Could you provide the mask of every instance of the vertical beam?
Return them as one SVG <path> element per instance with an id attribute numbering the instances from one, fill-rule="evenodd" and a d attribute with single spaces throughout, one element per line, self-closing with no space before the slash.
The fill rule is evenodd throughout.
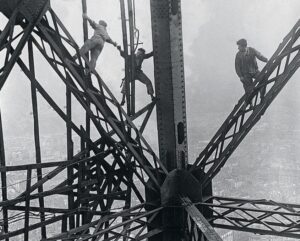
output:
<path id="1" fill-rule="evenodd" d="M 187 132 L 186 115 L 184 70 L 183 53 L 181 13 L 181 4 L 180 0 L 151 0 L 151 16 L 153 44 L 155 77 L 155 86 L 157 101 L 157 122 L 160 159 L 169 171 L 176 169 L 186 169 L 188 160 Z M 150 241 L 179 241 L 184 240 L 186 225 L 186 215 L 182 209 L 171 207 L 163 210 L 162 215 L 162 225 L 164 229 L 163 234 L 159 237 L 151 239 Z"/>
<path id="2" fill-rule="evenodd" d="M 83 184 L 86 179 L 87 167 L 87 163 L 83 162 L 81 162 L 80 164 L 79 162 L 78 177 L 78 193 L 77 206 L 80 207 L 87 208 L 88 206 L 88 201 L 82 201 L 86 195 L 87 189 Z M 78 215 L 78 219 L 76 219 L 81 221 L 81 224 L 77 220 L 77 225 L 79 226 L 85 224 L 87 219 L 87 215 L 85 212 L 80 215 L 79 213 Z M 86 143 L 84 139 L 82 137 L 81 139 L 81 152 L 85 152 L 84 151 L 86 148 Z M 81 132 L 83 133 L 85 132 L 82 126 L 81 127 Z M 81 220 L 79 218 L 81 215 Z"/>
<path id="3" fill-rule="evenodd" d="M 185 168 L 188 162 L 187 130 L 186 117 L 185 90 L 184 71 L 183 52 L 182 33 L 181 10 L 181 4 L 180 0 L 151 0 L 151 8 L 152 28 L 155 72 L 155 77 L 156 95 L 158 99 L 157 106 L 157 119 L 159 142 L 160 159 L 166 165 L 168 170 L 172 170 L 176 168 Z"/>
<path id="4" fill-rule="evenodd" d="M 127 113 L 132 116 L 135 112 L 135 86 L 133 73 L 134 69 L 133 70 L 134 64 L 134 43 L 133 28 L 132 11 L 132 7 L 129 2 L 130 0 L 127 1 L 128 11 L 129 23 L 129 27 L 130 57 L 128 54 L 127 21 L 126 17 L 125 0 L 120 0 L 120 5 L 122 25 L 123 41 L 124 50 L 125 70 L 125 81 L 123 84 L 125 85 L 126 93 L 125 92 L 127 103 Z M 131 203 L 131 193 L 132 191 L 130 186 L 128 186 L 127 189 L 125 204 L 124 209 L 130 208 Z M 128 176 L 128 180 L 132 181 L 132 176 Z M 131 130 L 128 130 L 128 135 L 131 136 Z M 123 222 L 129 219 L 125 217 L 123 218 Z M 130 154 L 126 153 L 129 160 L 130 158 Z"/>
<path id="5" fill-rule="evenodd" d="M 84 18 L 83 21 L 83 32 L 84 40 L 85 42 L 88 38 L 88 28 L 87 19 Z M 83 14 L 87 14 L 87 7 L 86 0 L 82 0 L 82 10 Z"/>
<path id="6" fill-rule="evenodd" d="M 85 17 L 83 20 L 83 27 L 84 43 L 88 38 L 88 25 L 87 20 Z M 91 122 L 88 113 L 86 113 L 86 132 L 88 139 L 90 136 L 90 128 Z M 82 0 L 82 10 L 83 14 L 87 14 L 87 5 L 86 0 Z M 90 75 L 88 76 L 86 76 L 87 81 L 90 82 L 91 82 L 91 78 Z M 87 99 L 87 105 L 90 106 L 90 103 Z M 87 53 L 87 59 L 89 58 Z M 89 156 L 89 153 L 86 155 Z"/>
<path id="7" fill-rule="evenodd" d="M 0 111 L 0 167 L 4 167 L 6 166 L 5 155 L 4 141 L 3 134 L 2 122 L 1 113 L 1 109 Z M 7 200 L 7 183 L 6 172 L 2 170 L 1 175 L 2 200 L 5 201 Z M 7 208 L 5 205 L 2 209 L 3 217 L 3 231 L 6 233 L 8 233 L 8 213 Z M 5 241 L 9 241 L 8 237 Z"/>
<path id="8" fill-rule="evenodd" d="M 81 200 L 84 198 L 84 186 L 82 185 L 84 181 L 84 175 L 85 163 L 80 162 L 78 166 L 78 189 L 77 194 L 76 207 L 79 208 L 83 206 L 83 204 Z M 76 218 L 76 227 L 80 227 L 83 222 L 83 214 L 82 214 L 78 212 Z M 80 139 L 81 152 L 85 150 L 85 143 L 82 137 Z M 82 133 L 83 131 L 84 133 L 82 126 L 80 128 Z"/>
<path id="9" fill-rule="evenodd" d="M 27 180 L 26 185 L 25 208 L 25 214 L 24 231 L 25 229 L 24 236 L 24 241 L 28 241 L 29 239 L 29 218 L 30 200 L 30 194 L 31 182 L 32 170 L 33 169 L 29 168 L 27 170 Z"/>
<path id="10" fill-rule="evenodd" d="M 130 56 L 128 56 L 128 50 L 127 27 L 126 15 L 125 4 L 125 0 L 120 0 L 120 4 L 122 24 L 123 42 L 124 49 L 125 69 L 125 80 L 124 84 L 126 89 L 127 109 L 127 113 L 132 116 L 135 112 L 135 85 L 133 77 L 134 58 L 134 40 L 132 22 L 133 24 L 132 15 L 130 17 L 130 12 L 132 13 L 132 6 L 128 4 L 130 0 L 128 0 L 127 4 L 128 8 L 129 21 L 130 51 Z M 129 208 L 131 205 L 131 195 L 132 191 L 130 186 L 131 185 L 127 186 L 126 198 L 124 208 L 124 210 Z M 123 218 L 123 222 L 127 221 L 130 218 L 127 217 Z M 132 181 L 132 175 L 128 175 L 129 181 Z M 130 154 L 126 153 L 129 160 L 130 158 Z M 130 135 L 130 131 L 129 129 L 128 135 Z"/>
<path id="11" fill-rule="evenodd" d="M 72 100 L 71 91 L 67 86 L 66 89 L 66 105 L 67 119 L 66 123 L 67 135 L 67 160 L 72 160 L 73 158 L 73 151 L 72 130 L 71 126 L 72 116 Z M 67 167 L 68 186 L 71 186 L 73 183 L 73 175 L 74 175 L 72 166 Z M 74 210 L 74 195 L 73 191 L 70 191 L 68 195 L 68 206 L 70 210 Z M 69 228 L 71 229 L 75 228 L 75 220 L 74 215 L 70 215 L 69 218 Z M 68 76 L 67 74 L 67 78 L 70 78 L 69 74 Z"/>
<path id="12" fill-rule="evenodd" d="M 61 232 L 62 233 L 67 232 L 68 228 L 67 230 L 67 217 L 63 217 L 62 219 Z"/>
<path id="13" fill-rule="evenodd" d="M 36 81 L 35 77 L 33 77 L 31 83 L 31 88 L 32 108 L 33 112 L 34 128 L 35 151 L 36 153 L 36 163 L 39 164 L 41 163 L 41 159 L 40 140 L 39 125 L 38 112 L 37 95 L 35 85 L 35 81 Z M 32 76 L 35 76 L 34 59 L 33 52 L 32 41 L 33 40 L 29 39 L 28 44 L 29 66 L 29 68 L 32 74 Z M 42 172 L 41 168 L 37 168 L 37 176 L 38 176 L 37 180 L 40 181 L 42 178 Z M 44 201 L 43 197 L 39 197 L 39 204 L 42 210 L 44 207 Z M 42 238 L 45 239 L 46 237 L 46 228 L 43 226 L 41 229 Z M 43 211 L 41 211 L 40 214 L 40 218 L 41 222 L 45 221 L 45 215 Z M 43 187 L 42 185 L 38 188 L 38 192 L 41 193 L 43 192 Z"/>
<path id="14" fill-rule="evenodd" d="M 123 83 L 124 86 L 125 84 L 126 91 L 125 96 L 126 94 L 127 113 L 130 114 L 131 105 L 130 102 L 131 102 L 130 97 L 130 92 L 131 94 L 130 87 L 130 82 L 132 78 L 131 75 L 130 65 L 129 61 L 130 59 L 128 53 L 128 47 L 127 30 L 126 15 L 125 4 L 124 0 L 120 0 L 121 21 L 122 25 L 123 45 L 124 52 L 125 70 L 125 79 Z"/>
<path id="15" fill-rule="evenodd" d="M 130 115 L 134 115 L 135 113 L 135 87 L 134 74 L 133 74 L 135 71 L 135 54 L 134 35 L 134 30 L 133 11 L 132 0 L 127 0 L 128 10 L 129 29 L 130 43 L 129 41 L 130 49 L 130 74 L 131 72 L 130 79 L 130 98 Z"/>
<path id="16" fill-rule="evenodd" d="M 128 185 L 127 188 L 126 193 L 125 204 L 123 210 L 125 210 L 130 209 L 131 205 L 131 196 L 132 192 L 131 185 Z M 133 180 L 132 174 L 133 174 L 131 170 L 128 170 L 125 175 L 126 175 L 130 183 L 131 182 L 132 184 Z M 127 217 L 123 217 L 122 220 L 122 222 L 125 222 L 129 220 L 131 218 Z M 130 234 L 131 233 L 127 231 L 126 235 L 127 233 L 128 237 Z M 126 230 L 126 225 L 123 226 L 124 230 Z M 127 240 L 124 236 L 123 240 L 125 241 Z"/>

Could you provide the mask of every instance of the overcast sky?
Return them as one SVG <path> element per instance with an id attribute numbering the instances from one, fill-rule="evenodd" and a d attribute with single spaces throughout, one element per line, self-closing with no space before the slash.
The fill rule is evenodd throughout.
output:
<path id="1" fill-rule="evenodd" d="M 243 93 L 243 88 L 234 71 L 234 58 L 237 50 L 236 41 L 242 37 L 247 39 L 250 46 L 255 48 L 269 59 L 283 38 L 299 18 L 300 0 L 182 0 L 182 6 L 186 86 L 188 119 L 188 126 L 190 130 L 202 125 L 206 125 L 211 115 L 218 118 L 220 124 Z M 10 119 L 27 118 L 30 111 L 30 95 L 28 82 L 22 83 L 25 78 L 18 68 L 16 68 L 0 94 L 0 102 L 3 118 L 7 126 Z M 121 44 L 122 40 L 119 0 L 88 0 L 88 15 L 95 20 L 104 19 L 108 24 L 108 31 L 112 39 Z M 106 44 L 104 50 L 97 63 L 97 70 L 117 97 L 120 98 L 119 85 L 124 74 L 122 70 L 124 66 L 123 60 L 116 49 L 112 45 Z M 81 0 L 51 0 L 53 8 L 80 46 L 83 44 L 81 5 Z M 148 51 L 152 50 L 150 11 L 149 0 L 136 0 L 136 24 L 140 31 L 144 49 Z M 205 137 L 193 132 L 189 140 L 197 138 L 203 140 L 210 138 L 215 131 L 217 126 L 208 125 L 209 133 Z M 47 73 L 46 63 L 41 60 L 37 64 L 42 71 L 40 75 L 46 79 L 55 78 L 53 74 Z M 151 59 L 144 62 L 144 72 L 153 80 L 153 63 Z M 146 91 L 143 85 L 137 84 L 137 100 L 144 104 Z M 65 95 L 57 90 L 58 86 L 51 86 L 53 93 L 59 99 L 64 99 Z M 5 21 L 1 16 L 0 21 L 0 27 L 3 28 Z M 290 98 L 287 93 L 284 98 Z M 93 31 L 89 28 L 90 36 Z M 152 126 L 156 120 L 152 119 Z"/>

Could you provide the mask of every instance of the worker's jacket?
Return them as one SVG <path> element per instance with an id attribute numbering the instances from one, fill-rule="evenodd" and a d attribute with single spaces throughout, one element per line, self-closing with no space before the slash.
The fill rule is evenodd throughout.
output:
<path id="1" fill-rule="evenodd" d="M 90 19 L 88 19 L 89 22 L 91 26 L 94 30 L 94 36 L 92 36 L 97 38 L 101 37 L 105 42 L 113 43 L 113 42 L 109 35 L 108 34 L 105 26 L 101 25 Z"/>
<path id="2" fill-rule="evenodd" d="M 136 53 L 135 56 L 134 60 L 135 65 L 134 67 L 135 71 L 140 71 L 142 67 L 142 64 L 144 60 L 149 58 L 153 56 L 153 51 L 147 54 L 137 55 Z M 125 55 L 124 51 L 120 51 L 121 56 L 125 58 Z M 129 55 L 128 57 L 130 57 Z"/>
<path id="3" fill-rule="evenodd" d="M 239 51 L 236 55 L 235 62 L 235 69 L 237 74 L 240 78 L 245 76 L 246 75 L 250 74 L 252 75 L 257 73 L 258 71 L 258 67 L 256 59 L 257 58 L 262 61 L 265 62 L 267 62 L 267 58 L 265 57 L 259 52 L 253 48 L 249 47 L 247 47 L 245 52 L 243 52 Z"/>

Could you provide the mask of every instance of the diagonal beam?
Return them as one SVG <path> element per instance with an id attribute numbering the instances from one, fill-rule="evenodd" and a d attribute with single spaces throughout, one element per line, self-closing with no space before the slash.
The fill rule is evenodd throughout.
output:
<path id="1" fill-rule="evenodd" d="M 63 78 L 59 72 L 54 65 L 51 66 L 55 69 L 56 69 L 56 72 L 61 76 L 59 77 Z M 43 53 L 44 57 L 46 55 L 42 49 L 40 47 L 39 50 Z M 155 160 L 158 160 L 159 161 L 155 155 L 154 156 Z M 150 148 L 150 153 L 154 154 L 153 153 L 153 152 Z M 34 41 L 37 46 L 39 46 L 36 41 Z M 91 112 L 91 110 L 85 108 L 86 110 Z M 97 126 L 95 127 L 100 127 L 97 125 L 98 124 L 94 122 L 94 123 Z M 149 149 L 150 146 L 148 144 L 147 148 Z M 101 133 L 105 132 L 103 131 L 105 130 L 101 130 Z M 129 123 L 130 126 L 132 126 L 132 123 Z M 116 102 L 116 100 L 114 100 L 114 105 Z M 93 90 L 92 93 L 93 94 L 95 94 Z M 127 120 L 128 123 L 131 120 Z M 121 110 L 121 108 L 117 108 L 120 110 Z M 106 134 L 104 133 L 103 135 L 105 136 Z M 49 58 L 46 59 L 49 60 Z M 107 90 L 109 91 L 108 88 Z M 145 142 L 143 139 L 142 140 Z M 104 84 L 103 82 L 102 84 Z M 92 120 L 94 121 L 94 119 Z M 141 136 L 140 138 L 142 138 Z M 80 76 L 79 77 L 80 79 Z M 99 130 L 100 132 L 100 129 Z M 126 142 L 127 144 L 127 141 Z"/>
<path id="2" fill-rule="evenodd" d="M 95 237 L 97 241 L 101 236 L 102 238 L 104 234 L 108 234 L 115 231 L 118 232 L 118 236 L 123 234 L 124 229 L 121 227 L 130 227 L 130 225 L 136 222 L 141 222 L 145 224 L 139 228 L 141 228 L 148 223 L 144 221 L 146 217 L 151 217 L 158 214 L 163 208 L 157 208 L 153 210 L 146 212 L 142 212 L 140 211 L 144 204 L 141 204 L 126 210 L 106 216 L 99 220 L 94 221 L 88 224 L 82 225 L 82 226 L 56 236 L 46 239 L 41 241 L 50 241 L 59 240 L 67 238 L 73 238 L 77 233 L 82 232 L 94 226 L 95 230 L 92 234 L 87 235 L 80 240 L 85 241 Z M 116 219 L 122 217 L 122 216 L 127 217 L 131 217 L 123 222 L 115 222 Z M 111 222 L 111 225 L 105 228 L 102 228 L 102 225 L 107 222 Z M 160 232 L 156 230 L 148 234 L 152 236 Z M 141 237 L 136 240 L 140 240 L 147 237 Z M 117 238 L 114 235 L 112 239 Z M 105 240 L 110 240 L 109 238 Z"/>
<path id="3" fill-rule="evenodd" d="M 62 54 L 62 49 L 65 49 L 64 52 L 67 51 L 60 43 L 55 41 L 51 36 L 49 32 L 49 26 L 46 27 L 39 23 L 39 28 L 41 33 L 51 46 L 67 67 L 83 89 L 85 90 L 86 95 L 93 104 L 97 107 L 104 117 L 106 121 L 114 130 L 118 136 L 140 164 L 142 165 L 145 170 L 147 174 L 156 185 L 158 188 L 159 186 L 158 182 L 152 172 L 148 167 L 149 165 L 148 161 L 141 153 L 137 152 L 135 148 L 127 139 L 123 132 L 116 123 L 115 120 L 116 116 L 111 116 L 112 113 L 108 106 L 105 105 L 105 102 L 99 101 L 99 96 L 92 91 L 87 89 L 82 78 L 78 73 L 76 69 L 73 67 L 75 63 L 74 64 L 71 60 L 67 60 Z M 102 85 L 110 96 L 110 97 L 114 99 L 114 105 L 120 110 L 121 110 L 112 94 L 98 75 L 99 74 L 95 73 L 97 78 L 101 80 Z M 125 116 L 128 122 L 135 131 L 138 132 L 137 128 L 133 124 L 123 110 L 122 112 L 122 116 Z M 144 142 L 144 140 L 140 135 L 140 137 Z M 146 148 L 150 148 L 149 144 Z M 159 159 L 155 158 L 156 162 Z"/>
<path id="4" fill-rule="evenodd" d="M 201 213 L 198 209 L 191 201 L 188 197 L 181 197 L 181 201 L 190 218 L 192 219 L 199 230 L 207 239 L 209 241 L 222 241 L 222 240 L 219 235 L 218 235 L 214 229 L 206 219 Z"/>
<path id="5" fill-rule="evenodd" d="M 34 224 L 30 225 L 27 230 L 30 231 L 55 223 L 62 220 L 62 219 L 71 215 L 74 215 L 74 212 L 68 212 L 68 213 L 56 216 L 53 217 L 48 219 L 43 222 L 41 222 Z M 0 233 L 0 240 L 6 239 L 20 235 L 25 233 L 26 230 L 23 228 L 16 230 L 6 233 Z"/>
<path id="6" fill-rule="evenodd" d="M 213 196 L 204 203 L 200 203 L 196 204 L 197 207 L 212 211 L 214 213 L 209 220 L 214 227 L 248 232 L 254 232 L 260 234 L 280 236 L 294 238 L 300 238 L 300 205 L 296 204 L 279 203 L 269 200 L 262 199 L 260 200 L 225 197 Z"/>
<path id="7" fill-rule="evenodd" d="M 300 19 L 293 28 L 283 40 L 267 64 L 263 69 L 255 82 L 255 86 L 250 99 L 250 103 L 246 102 L 245 96 L 243 96 L 207 146 L 200 154 L 193 165 L 190 169 L 191 172 L 201 169 L 205 173 L 200 182 L 205 186 L 209 184 L 213 177 L 217 175 L 228 159 L 244 138 L 259 120 L 269 106 L 300 66 L 300 45 L 297 41 L 300 35 Z M 264 93 L 259 102 L 259 96 L 260 92 L 266 92 Z"/>
<path id="8" fill-rule="evenodd" d="M 15 48 L 15 50 L 6 64 L 0 76 L 0 90 L 1 90 L 14 65 L 19 57 L 33 30 L 36 25 L 48 7 L 48 1 L 50 0 L 44 0 L 44 2 L 43 6 L 39 11 L 38 15 L 31 21 L 28 21 L 27 25 L 24 29 L 23 35 L 19 41 L 19 42 Z M 12 23 L 14 23 L 16 17 L 18 13 L 21 9 L 22 4 L 24 0 L 19 3 L 19 4 L 12 14 L 11 18 L 7 24 L 4 30 L 3 35 L 1 33 L 0 38 L 0 48 L 3 43 L 3 41 L 6 41 L 7 33 L 9 32 L 8 28 L 13 28 Z M 7 47 L 10 48 L 10 45 Z"/>
<path id="9" fill-rule="evenodd" d="M 31 84 L 31 90 L 32 108 L 33 112 L 34 128 L 35 148 L 36 159 L 36 163 L 39 164 L 41 163 L 41 158 L 40 137 L 39 124 L 38 113 L 37 92 L 33 82 L 32 81 Z M 28 43 L 29 62 L 29 66 L 30 72 L 32 72 L 33 76 L 35 76 L 35 68 L 33 52 L 32 40 L 29 40 Z M 42 175 L 42 170 L 39 168 L 37 168 L 37 172 L 38 180 L 40 180 Z M 45 199 L 41 198 L 39 200 L 39 204 L 42 209 L 44 208 L 44 200 Z M 44 238 L 46 238 L 46 230 L 43 226 L 41 230 L 42 236 Z M 40 214 L 40 218 L 41 222 L 45 221 L 44 213 L 42 211 Z M 43 186 L 42 186 L 38 188 L 38 192 L 43 192 Z"/>

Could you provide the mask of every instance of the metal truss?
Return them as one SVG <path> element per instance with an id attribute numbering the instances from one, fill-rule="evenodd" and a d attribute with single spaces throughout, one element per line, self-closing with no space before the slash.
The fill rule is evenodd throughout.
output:
<path id="1" fill-rule="evenodd" d="M 187 240 L 196 241 L 200 240 L 199 241 L 203 240 L 202 238 L 204 235 L 206 239 L 210 241 L 220 241 L 222 240 L 206 219 L 201 213 L 199 209 L 192 203 L 190 199 L 186 197 L 181 197 L 182 203 L 183 207 L 184 206 L 187 213 L 187 225 L 188 229 L 187 236 L 188 236 Z"/>
<path id="2" fill-rule="evenodd" d="M 52 29 L 48 21 L 42 22 L 36 26 L 40 30 L 35 33 L 40 38 L 40 42 L 33 37 L 33 41 L 36 46 L 44 56 L 52 67 L 66 84 L 77 99 L 89 114 L 92 121 L 102 137 L 102 140 L 108 141 L 110 146 L 114 145 L 120 153 L 130 153 L 138 162 L 143 168 L 154 184 L 159 185 L 152 171 L 158 167 L 162 167 L 162 170 L 165 171 L 164 167 L 155 154 L 138 129 L 120 106 L 118 102 L 98 74 L 94 71 L 93 73 L 99 86 L 99 90 L 92 86 L 88 86 L 88 82 L 83 79 L 84 74 L 83 72 L 85 68 L 82 65 L 82 59 L 80 58 L 75 62 L 72 56 L 78 54 L 78 48 L 75 42 L 52 10 L 50 12 L 54 27 Z M 85 99 L 90 101 L 92 105 L 90 108 L 86 108 L 84 104 Z M 127 136 L 128 129 L 134 132 L 135 137 Z M 119 138 L 118 144 L 114 144 L 113 137 Z M 46 52 L 46 44 L 51 49 L 50 53 Z M 149 155 L 148 158 L 143 154 L 145 151 Z M 69 52 L 68 48 L 73 51 L 73 55 Z M 64 69 L 59 67 L 64 65 Z M 65 38 L 62 34 L 66 34 Z"/>
<path id="3" fill-rule="evenodd" d="M 149 233 L 147 230 L 151 225 L 151 221 L 157 216 L 162 208 L 157 208 L 153 210 L 149 211 L 143 211 L 145 207 L 145 204 L 141 204 L 123 211 L 113 212 L 103 218 L 81 226 L 77 228 L 62 233 L 56 236 L 47 239 L 43 239 L 43 241 L 49 240 L 66 240 L 64 239 L 73 240 L 117 240 L 121 239 L 136 240 L 147 240 L 148 238 L 158 234 L 162 232 L 162 229 L 158 228 L 152 229 Z"/>
<path id="4" fill-rule="evenodd" d="M 205 186 L 213 179 L 225 164 L 227 160 L 251 129 L 256 124 L 278 94 L 300 66 L 300 45 L 299 41 L 300 31 L 300 19 L 284 39 L 266 65 L 262 70 L 255 82 L 255 87 L 250 97 L 250 101 L 246 101 L 246 96 L 244 95 L 239 101 L 225 121 L 206 147 L 200 154 L 193 165 L 190 170 L 192 172 L 200 168 L 205 173 L 200 182 Z"/>
<path id="5" fill-rule="evenodd" d="M 6 162 L 2 120 L 0 111 L 0 164 L 2 201 L 0 203 L 2 214 L 0 240 L 9 240 L 18 236 L 24 236 L 24 240 L 32 240 L 36 237 L 40 240 L 151 240 L 171 240 L 173 227 L 178 227 L 177 233 L 186 235 L 183 239 L 197 241 L 207 240 L 211 241 L 222 240 L 211 226 L 230 229 L 290 237 L 299 237 L 298 205 L 282 204 L 264 200 L 247 200 L 217 197 L 212 197 L 205 201 L 193 204 L 189 197 L 181 197 L 181 203 L 176 206 L 161 206 L 161 195 L 169 196 L 161 193 L 164 180 L 176 168 L 186 169 L 187 152 L 185 104 L 180 1 L 169 1 L 153 0 L 151 4 L 154 27 L 154 52 L 157 58 L 154 63 L 164 71 L 156 70 L 157 80 L 167 79 L 171 82 L 170 86 L 162 82 L 156 93 L 164 94 L 162 87 L 169 91 L 165 102 L 161 101 L 160 104 L 170 103 L 159 110 L 160 116 L 172 106 L 174 113 L 164 120 L 158 118 L 160 122 L 172 129 L 172 135 L 164 133 L 160 134 L 160 138 L 166 141 L 166 150 L 171 142 L 176 142 L 176 147 L 167 151 L 175 152 L 170 156 L 167 152 L 162 152 L 164 162 L 158 158 L 142 134 L 156 103 L 152 102 L 139 110 L 135 111 L 134 84 L 130 83 L 133 71 L 133 56 L 136 46 L 133 37 L 134 33 L 131 0 L 127 1 L 129 24 L 129 42 L 127 38 L 127 27 L 124 1 L 120 0 L 124 49 L 130 62 L 125 62 L 125 77 L 127 86 L 130 91 L 127 95 L 127 111 L 125 112 L 98 73 L 90 68 L 87 56 L 80 56 L 78 46 L 59 18 L 49 6 L 49 0 L 23 0 L 13 12 L 8 14 L 10 18 L 0 37 L 0 54 L 5 57 L 0 66 L 0 91 L 4 85 L 14 65 L 17 64 L 30 82 L 32 103 L 35 145 L 35 163 L 20 165 L 7 166 Z M 245 95 L 241 99 L 215 136 L 198 158 L 190 170 L 194 175 L 184 176 L 198 184 L 198 179 L 204 188 L 220 170 L 234 150 L 255 124 L 300 65 L 300 46 L 297 42 L 300 34 L 300 20 L 284 40 L 261 73 L 251 97 L 251 103 L 245 103 Z M 42 162 L 38 109 L 39 99 L 43 99 L 54 111 L 66 126 L 66 161 Z M 64 109 L 54 99 L 40 81 L 36 72 L 35 54 L 41 55 L 62 82 L 66 96 Z M 19 183 L 8 184 L 8 175 L 17 172 L 25 174 L 24 187 L 21 193 L 8 198 L 8 189 Z M 76 123 L 73 116 L 74 103 L 79 105 L 85 118 L 85 125 Z M 169 220 L 162 219 L 179 213 L 185 222 L 173 220 L 168 227 Z M 140 128 L 136 127 L 134 121 L 144 115 Z M 53 199 L 61 200 L 59 208 L 50 204 Z M 37 3 L 35 11 L 28 10 L 28 3 Z M 21 55 L 22 51 L 29 53 L 27 62 Z M 80 144 L 80 151 L 75 151 L 75 142 Z M 195 174 L 200 169 L 204 176 L 200 177 Z M 64 178 L 53 184 L 59 175 Z M 86 21 L 83 34 L 87 37 Z M 86 12 L 86 4 L 83 4 L 83 12 Z M 261 101 L 258 93 L 263 93 Z M 162 32 L 167 38 L 161 38 Z M 173 95 L 178 99 L 173 101 Z"/>
<path id="6" fill-rule="evenodd" d="M 118 213 L 108 217 L 117 210 L 127 209 L 137 203 L 145 203 L 145 196 L 141 187 L 147 187 L 154 190 L 159 190 L 158 176 L 167 172 L 166 170 L 142 135 L 150 115 L 155 105 L 154 101 L 129 117 L 121 107 L 100 76 L 94 71 L 90 75 L 88 61 L 79 54 L 79 48 L 53 10 L 49 10 L 43 17 L 38 17 L 28 30 L 26 23 L 20 23 L 28 32 L 21 45 L 16 47 L 11 43 L 17 38 L 11 34 L 8 38 L 7 30 L 2 31 L 1 37 L 2 41 L 1 50 L 6 50 L 8 56 L 16 56 L 4 62 L 2 67 L 1 86 L 5 83 L 7 75 L 16 62 L 28 78 L 31 85 L 34 125 L 36 160 L 35 164 L 12 166 L 6 166 L 3 139 L 1 143 L 1 158 L 2 200 L 0 204 L 3 214 L 3 231 L 0 235 L 0 241 L 24 234 L 24 240 L 28 240 L 40 229 L 40 237 L 44 240 L 55 234 L 64 233 L 76 230 L 74 234 L 76 238 L 84 232 L 84 225 L 92 223 L 96 224 L 95 219 L 104 223 L 108 233 L 112 233 L 115 240 L 117 236 L 118 228 L 122 227 L 127 230 L 123 236 L 130 232 L 134 234 L 134 230 L 141 229 L 135 234 L 138 239 L 151 236 L 152 233 L 145 235 L 146 219 L 150 218 L 154 210 L 147 212 L 142 205 L 139 212 L 125 215 Z M 46 101 L 66 125 L 67 149 L 67 161 L 62 161 L 42 163 L 39 136 L 39 126 L 37 93 Z M 66 110 L 62 109 L 49 94 L 36 77 L 34 55 L 37 51 L 41 54 L 66 86 Z M 17 171 L 26 173 L 26 187 L 24 192 L 8 200 L 7 195 L 7 175 Z M 72 104 L 75 99 L 91 122 L 89 128 L 76 124 L 72 119 Z M 59 208 L 47 205 L 47 201 L 54 199 L 62 200 L 61 197 L 67 197 L 68 202 Z M 21 48 L 28 42 L 28 63 L 20 58 Z M 81 148 L 80 153 L 74 154 L 74 135 L 79 136 Z M 65 175 L 65 180 L 53 187 L 50 183 L 59 175 Z M 133 121 L 146 113 L 145 117 L 140 128 L 135 127 Z M 83 240 L 100 240 L 94 238 L 102 234 L 102 231 Z M 91 128 L 97 131 L 98 137 L 93 139 L 90 135 Z M 113 222 L 119 214 L 118 223 L 123 223 L 114 227 Z M 15 26 L 9 21 L 9 28 L 12 33 Z M 152 236 L 160 231 L 153 229 Z M 49 231 L 55 225 L 55 233 Z M 73 55 L 79 56 L 75 62 Z M 140 223 L 133 227 L 133 222 Z M 135 216 L 132 222 L 130 216 Z M 2 123 L 0 129 L 2 135 Z M 99 86 L 94 87 L 95 83 Z"/>
<path id="7" fill-rule="evenodd" d="M 0 38 L 0 53 L 3 54 L 5 50 L 4 64 L 0 69 L 0 90 L 1 90 L 17 59 L 20 55 L 32 31 L 36 24 L 42 17 L 49 6 L 49 0 L 44 0 L 40 1 L 34 12 L 26 7 L 27 0 L 21 0 L 18 4 L 12 13 L 7 24 L 1 33 Z M 22 22 L 23 30 L 18 33 L 14 33 L 15 26 L 19 21 L 20 15 L 25 17 Z M 11 49 L 12 44 L 16 44 L 15 50 L 12 54 Z"/>
<path id="8" fill-rule="evenodd" d="M 244 199 L 213 196 L 204 203 L 196 204 L 197 208 L 205 208 L 210 210 L 213 214 L 209 220 L 213 227 L 255 233 L 265 235 L 275 235 L 300 239 L 300 205 L 292 204 L 278 203 L 271 200 L 267 200 L 263 199 L 259 200 L 254 200 Z"/>

